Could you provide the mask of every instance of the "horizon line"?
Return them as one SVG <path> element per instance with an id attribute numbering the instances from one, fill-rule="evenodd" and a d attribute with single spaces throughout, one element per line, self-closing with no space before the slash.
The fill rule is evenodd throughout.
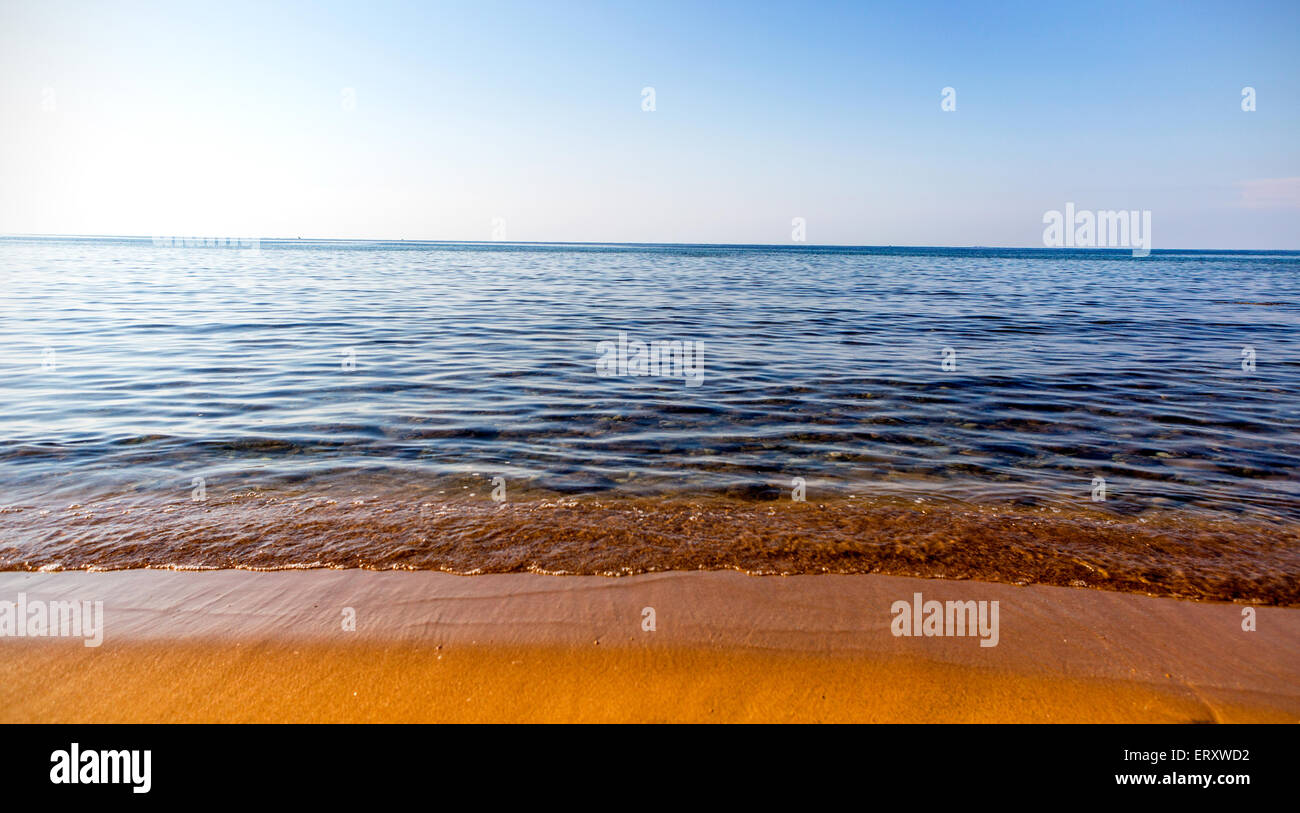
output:
<path id="1" fill-rule="evenodd" d="M 1076 247 L 981 245 L 835 244 L 793 243 L 749 243 L 586 241 L 463 240 L 449 239 L 280 237 L 195 235 L 166 235 L 166 239 L 232 239 L 290 243 L 392 243 L 500 246 L 597 246 L 715 248 L 856 249 L 945 249 L 1037 251 L 1052 252 L 1132 252 L 1130 247 Z M 132 240 L 151 241 L 165 236 L 161 235 L 65 234 L 37 233 L 0 233 L 0 239 Z M 1234 248 L 1222 249 L 1174 247 L 1154 248 L 1150 252 L 1247 253 L 1300 253 L 1300 249 L 1258 248 Z"/>

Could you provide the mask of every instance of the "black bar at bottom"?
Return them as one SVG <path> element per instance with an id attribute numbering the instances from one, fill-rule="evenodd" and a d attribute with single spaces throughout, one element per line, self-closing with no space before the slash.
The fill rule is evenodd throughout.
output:
<path id="1" fill-rule="evenodd" d="M 475 788 L 493 793 L 627 793 L 637 788 L 686 794 L 701 781 L 734 791 L 782 794 L 848 786 L 922 794 L 916 801 L 1008 800 L 1024 793 L 1050 793 L 1052 799 L 1237 800 L 1263 793 L 1286 799 L 1295 780 L 1295 729 L 1288 726 L 955 726 L 845 726 L 835 732 L 822 727 L 681 727 L 253 725 L 240 726 L 18 725 L 4 728 L 0 754 L 5 790 L 53 800 L 253 800 L 379 800 L 401 791 L 424 793 L 441 788 Z"/>

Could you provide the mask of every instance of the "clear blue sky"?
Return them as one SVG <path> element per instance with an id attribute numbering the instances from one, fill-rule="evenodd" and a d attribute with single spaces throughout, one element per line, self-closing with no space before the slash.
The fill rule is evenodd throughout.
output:
<path id="1" fill-rule="evenodd" d="M 78 3 L 0 2 L 0 233 L 283 236 L 482 240 L 501 217 L 510 240 L 781 243 L 790 241 L 792 217 L 805 217 L 809 244 L 1041 245 L 1043 212 L 1074 202 L 1079 208 L 1152 210 L 1155 248 L 1300 248 L 1300 2 L 871 3 L 835 4 L 764 3 Z M 942 88 L 956 89 L 956 111 L 940 110 Z M 1241 111 L 1244 86 L 1256 88 L 1257 110 Z M 645 86 L 655 88 L 655 111 L 641 110 Z"/>

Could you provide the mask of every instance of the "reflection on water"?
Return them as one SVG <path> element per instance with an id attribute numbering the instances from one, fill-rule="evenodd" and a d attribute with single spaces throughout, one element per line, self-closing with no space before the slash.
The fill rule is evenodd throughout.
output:
<path id="1" fill-rule="evenodd" d="M 582 495 L 649 507 L 665 500 L 731 498 L 739 505 L 789 496 L 794 477 L 806 479 L 809 500 L 933 499 L 979 506 L 1062 508 L 1126 522 L 1156 512 L 1202 523 L 1233 522 L 1291 528 L 1300 516 L 1300 255 L 1290 253 L 1159 253 L 1142 260 L 1117 252 L 306 243 L 263 241 L 258 256 L 237 250 L 155 247 L 150 240 L 4 240 L 0 252 L 0 506 L 37 511 L 102 500 L 162 505 L 187 500 L 200 476 L 210 499 L 365 491 L 430 497 L 500 475 L 516 501 Z M 621 332 L 635 340 L 699 342 L 703 368 L 697 387 L 675 377 L 600 376 L 598 342 L 618 342 Z M 0 540 L 32 551 L 35 530 Z M 1107 502 L 1089 500 L 1097 477 L 1106 480 Z"/>

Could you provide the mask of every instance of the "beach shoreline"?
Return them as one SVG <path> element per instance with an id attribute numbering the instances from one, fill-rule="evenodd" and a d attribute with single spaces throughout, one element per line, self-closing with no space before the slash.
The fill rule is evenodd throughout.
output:
<path id="1" fill-rule="evenodd" d="M 1300 719 L 1300 610 L 1152 597 L 1097 590 L 874 575 L 751 576 L 729 571 L 667 572 L 620 578 L 526 574 L 459 576 L 435 571 L 317 570 L 263 571 L 0 572 L 0 601 L 103 601 L 103 642 L 91 647 L 78 638 L 0 638 L 0 718 L 7 722 L 754 721 L 972 722 L 1294 722 Z M 893 604 L 920 600 L 999 603 L 997 645 L 975 635 L 897 636 Z M 1249 613 L 1255 630 L 1242 628 Z"/>
<path id="2" fill-rule="evenodd" d="M 806 502 L 714 496 L 639 498 L 588 495 L 494 502 L 487 494 L 441 499 L 414 489 L 397 493 L 359 492 L 348 497 L 268 492 L 190 501 L 153 493 L 46 508 L 28 505 L 0 506 L 0 570 L 43 571 L 158 569 L 274 571 L 307 568 L 438 571 L 468 575 L 515 573 L 615 576 L 674 571 L 733 570 L 756 575 L 883 574 L 931 579 L 1085 587 L 1170 597 L 1300 607 L 1300 584 L 1286 575 L 1300 570 L 1300 524 L 1246 517 L 1209 519 L 1176 508 L 1151 508 L 1130 516 L 1099 504 L 1031 505 L 901 497 L 841 498 Z"/>

